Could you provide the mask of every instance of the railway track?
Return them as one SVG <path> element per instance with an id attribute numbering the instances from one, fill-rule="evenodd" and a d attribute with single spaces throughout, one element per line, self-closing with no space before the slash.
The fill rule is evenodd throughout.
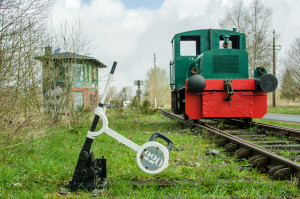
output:
<path id="1" fill-rule="evenodd" d="M 238 158 L 244 158 L 248 160 L 252 167 L 256 167 L 263 172 L 268 174 L 272 179 L 285 179 L 291 176 L 300 179 L 300 164 L 298 163 L 300 160 L 300 131 L 293 129 L 260 123 L 254 122 L 247 122 L 240 120 L 219 120 L 212 122 L 203 122 L 195 123 L 192 121 L 183 119 L 181 116 L 162 110 L 160 111 L 166 116 L 177 120 L 182 123 L 193 126 L 203 132 L 207 132 L 216 138 L 216 145 L 224 147 L 224 151 L 229 152 L 234 152 Z M 249 126 L 252 128 L 244 128 Z"/>

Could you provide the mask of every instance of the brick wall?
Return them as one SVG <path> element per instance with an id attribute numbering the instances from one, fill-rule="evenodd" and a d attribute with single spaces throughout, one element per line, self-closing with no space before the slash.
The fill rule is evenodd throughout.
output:
<path id="1" fill-rule="evenodd" d="M 94 108 L 98 105 L 99 101 L 99 99 L 98 90 L 86 88 L 72 88 L 71 91 L 71 97 L 72 105 L 74 105 L 74 92 L 82 92 L 83 94 L 83 103 L 85 108 L 90 107 L 90 108 Z"/>

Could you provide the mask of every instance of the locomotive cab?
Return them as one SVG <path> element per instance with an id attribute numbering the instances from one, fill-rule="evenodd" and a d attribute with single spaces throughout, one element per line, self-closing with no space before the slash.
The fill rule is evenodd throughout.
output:
<path id="1" fill-rule="evenodd" d="M 170 64 L 170 80 L 172 95 L 172 110 L 174 113 L 187 115 L 190 119 L 215 118 L 260 118 L 264 116 L 267 111 L 267 99 L 266 92 L 271 92 L 275 90 L 277 86 L 277 80 L 274 76 L 267 74 L 266 70 L 261 68 L 254 71 L 255 79 L 249 79 L 248 68 L 248 54 L 246 50 L 246 39 L 244 34 L 238 33 L 235 28 L 233 31 L 223 30 L 208 29 L 204 30 L 198 30 L 181 33 L 175 35 L 172 41 L 173 47 L 173 60 Z"/>

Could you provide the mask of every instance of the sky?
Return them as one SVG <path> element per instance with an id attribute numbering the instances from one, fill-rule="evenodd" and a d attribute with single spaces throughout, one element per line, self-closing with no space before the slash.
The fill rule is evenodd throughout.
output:
<path id="1" fill-rule="evenodd" d="M 60 0 L 54 5 L 53 14 L 54 23 L 58 23 L 63 19 L 73 21 L 81 19 L 84 30 L 92 43 L 96 48 L 90 55 L 108 66 L 107 72 L 109 71 L 114 61 L 118 62 L 115 74 L 114 81 L 111 83 L 120 90 L 125 86 L 130 86 L 134 90 L 138 89 L 134 85 L 134 80 L 145 80 L 147 72 L 153 66 L 154 54 L 155 52 L 157 66 L 161 67 L 169 72 L 169 64 L 172 57 L 172 53 L 171 41 L 174 35 L 181 32 L 198 29 L 219 28 L 219 21 L 224 18 L 227 9 L 231 8 L 234 2 L 231 0 Z M 278 43 L 282 46 L 278 58 L 286 52 L 294 40 L 300 36 L 300 0 L 261 0 L 266 7 L 273 9 L 272 27 L 280 37 Z M 280 76 L 280 64 L 278 60 L 277 64 L 278 68 L 277 72 Z M 102 81 L 100 87 L 104 87 L 106 82 Z M 249 3 L 249 0 L 244 0 L 245 4 Z M 272 30 L 269 35 L 272 37 Z"/>

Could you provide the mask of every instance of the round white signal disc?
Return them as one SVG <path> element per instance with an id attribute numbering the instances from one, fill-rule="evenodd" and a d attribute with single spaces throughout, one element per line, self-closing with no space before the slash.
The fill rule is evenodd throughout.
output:
<path id="1" fill-rule="evenodd" d="M 137 162 L 139 167 L 145 172 L 151 174 L 156 174 L 161 172 L 168 167 L 169 156 L 169 152 L 166 148 L 166 147 L 159 143 L 154 141 L 149 141 L 140 147 L 137 154 Z"/>

